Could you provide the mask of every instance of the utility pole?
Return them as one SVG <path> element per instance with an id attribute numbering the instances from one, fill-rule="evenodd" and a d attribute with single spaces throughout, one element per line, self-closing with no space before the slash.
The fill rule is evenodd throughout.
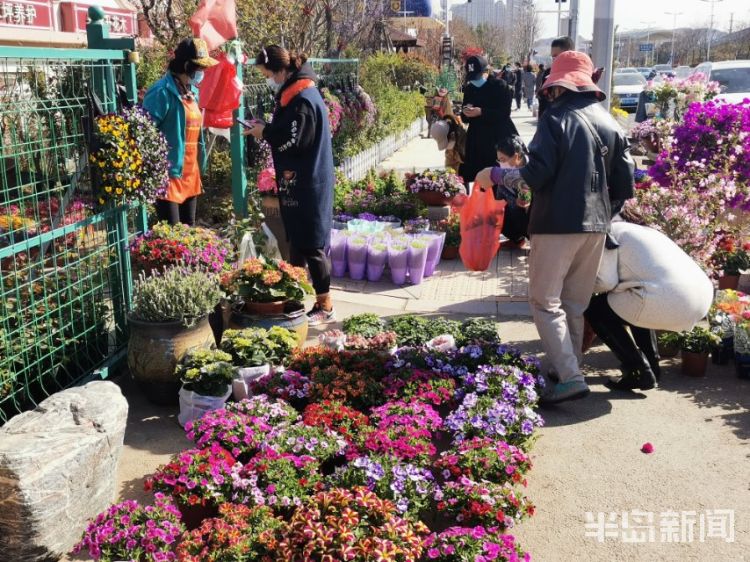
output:
<path id="1" fill-rule="evenodd" d="M 579 20 L 579 0 L 570 0 L 569 15 L 569 25 L 568 34 L 573 41 L 577 49 L 578 28 Z"/>
<path id="2" fill-rule="evenodd" d="M 604 104 L 609 111 L 611 96 L 611 79 L 613 70 L 614 46 L 614 32 L 615 0 L 595 0 L 592 58 L 595 66 L 604 67 L 605 71 L 600 81 L 601 86 L 607 98 Z"/>
<path id="3" fill-rule="evenodd" d="M 673 15 L 673 25 L 671 47 L 670 63 L 673 67 L 674 65 L 675 41 L 676 33 L 677 17 L 683 14 L 683 12 L 663 12 L 667 15 Z"/>
<path id="4" fill-rule="evenodd" d="M 715 8 L 715 4 L 724 1 L 722 0 L 700 0 L 704 2 L 710 3 L 711 7 L 710 26 L 707 35 L 707 50 L 706 61 L 710 62 L 711 47 L 712 43 L 714 23 Z"/>

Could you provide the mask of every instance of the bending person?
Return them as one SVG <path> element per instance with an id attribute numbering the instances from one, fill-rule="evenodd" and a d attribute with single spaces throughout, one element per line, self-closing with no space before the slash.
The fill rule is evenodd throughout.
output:
<path id="1" fill-rule="evenodd" d="M 625 209 L 621 216 L 635 221 L 614 220 L 610 231 L 617 244 L 616 248 L 605 250 L 600 264 L 594 296 L 584 315 L 594 331 L 622 363 L 623 376 L 609 381 L 608 387 L 621 390 L 648 390 L 655 387 L 659 372 L 659 359 L 653 330 L 688 331 L 707 314 L 713 299 L 713 285 L 707 276 L 693 260 L 665 235 L 653 229 L 633 223 L 639 221 L 635 214 Z"/>

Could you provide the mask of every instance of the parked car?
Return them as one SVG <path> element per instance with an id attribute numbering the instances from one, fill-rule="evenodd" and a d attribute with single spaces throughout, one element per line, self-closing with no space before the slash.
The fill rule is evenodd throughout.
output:
<path id="1" fill-rule="evenodd" d="M 613 93 L 620 99 L 620 107 L 624 110 L 634 112 L 638 105 L 639 96 L 646 86 L 648 81 L 637 71 L 634 73 L 615 73 L 613 79 Z"/>
<path id="2" fill-rule="evenodd" d="M 680 66 L 675 69 L 674 73 L 676 78 L 680 79 L 684 79 L 689 77 L 693 72 L 692 68 L 689 66 Z"/>
<path id="3" fill-rule="evenodd" d="M 674 72 L 672 66 L 669 64 L 659 64 L 654 66 L 654 69 L 658 74 L 668 76 L 674 76 Z"/>
<path id="4" fill-rule="evenodd" d="M 616 70 L 615 73 L 623 73 L 621 74 L 633 73 L 631 74 L 639 73 L 639 69 L 631 67 L 627 67 L 625 68 L 621 68 Z"/>
<path id="5" fill-rule="evenodd" d="M 708 80 L 715 81 L 720 84 L 721 92 L 716 99 L 725 101 L 731 103 L 738 103 L 750 97 L 750 60 L 737 60 L 733 61 L 728 61 L 711 63 L 711 62 L 702 63 L 695 68 L 695 74 L 700 73 Z"/>
<path id="6" fill-rule="evenodd" d="M 650 67 L 638 67 L 637 69 L 639 73 L 641 73 L 648 81 L 653 71 L 654 73 L 654 69 Z"/>

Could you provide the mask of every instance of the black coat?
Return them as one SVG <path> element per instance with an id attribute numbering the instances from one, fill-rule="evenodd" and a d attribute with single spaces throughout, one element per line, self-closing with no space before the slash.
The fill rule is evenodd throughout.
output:
<path id="1" fill-rule="evenodd" d="M 529 162 L 519 172 L 532 191 L 532 200 L 528 230 L 530 235 L 596 232 L 607 232 L 610 223 L 613 193 L 621 201 L 633 196 L 634 176 L 634 163 L 630 155 L 630 145 L 621 128 L 594 96 L 587 94 L 567 93 L 550 106 L 539 123 L 537 131 L 529 147 Z M 574 110 L 578 110 L 586 116 L 607 148 L 606 167 L 593 135 Z"/>
<path id="2" fill-rule="evenodd" d="M 327 109 L 319 91 L 314 87 L 302 90 L 284 108 L 279 101 L 284 91 L 299 80 L 317 78 L 310 66 L 306 65 L 284 84 L 277 97 L 277 103 L 272 122 L 266 126 L 263 137 L 271 146 L 279 193 L 280 211 L 288 238 L 292 245 L 300 249 L 314 249 L 326 247 L 329 243 L 332 224 L 333 198 L 335 180 L 331 138 Z"/>
<path id="3" fill-rule="evenodd" d="M 466 158 L 459 172 L 462 178 L 468 182 L 474 181 L 476 174 L 484 168 L 494 166 L 497 159 L 495 146 L 500 139 L 517 134 L 517 130 L 510 117 L 511 94 L 506 82 L 491 78 L 480 88 L 468 83 L 464 89 L 464 105 L 469 104 L 482 109 L 482 115 L 475 118 L 461 117 L 468 125 L 466 144 Z"/>
<path id="4" fill-rule="evenodd" d="M 514 76 L 514 80 L 513 84 L 515 91 L 515 96 L 521 96 L 523 87 L 523 71 L 519 69 L 513 71 Z"/>

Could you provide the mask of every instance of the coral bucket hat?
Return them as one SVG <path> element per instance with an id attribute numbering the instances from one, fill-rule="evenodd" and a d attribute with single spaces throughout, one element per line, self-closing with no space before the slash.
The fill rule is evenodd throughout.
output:
<path id="1" fill-rule="evenodd" d="M 542 90 L 557 86 L 576 92 L 596 92 L 601 100 L 605 99 L 605 94 L 593 81 L 594 66 L 589 56 L 584 53 L 575 51 L 566 51 L 557 56 L 554 60 L 552 65 L 550 74 L 542 86 Z"/>

